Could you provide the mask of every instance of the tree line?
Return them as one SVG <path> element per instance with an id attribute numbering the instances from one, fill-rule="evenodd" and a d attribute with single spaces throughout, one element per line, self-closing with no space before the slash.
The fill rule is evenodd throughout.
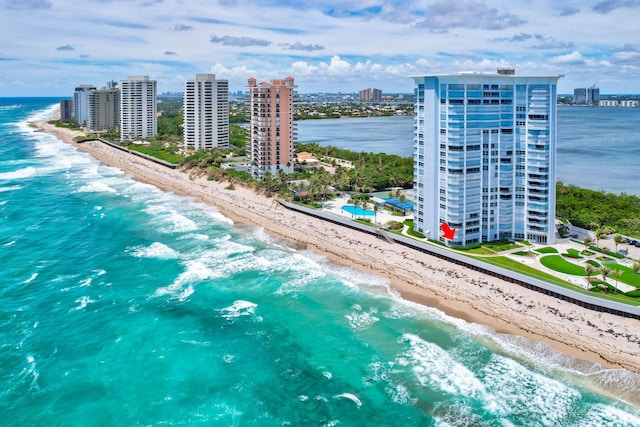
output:
<path id="1" fill-rule="evenodd" d="M 619 195 L 611 193 L 591 190 L 571 185 L 566 185 L 561 182 L 556 183 L 556 217 L 565 220 L 576 226 L 592 230 L 601 229 L 605 227 L 612 229 L 617 233 L 633 237 L 640 237 L 640 197 L 623 193 Z"/>

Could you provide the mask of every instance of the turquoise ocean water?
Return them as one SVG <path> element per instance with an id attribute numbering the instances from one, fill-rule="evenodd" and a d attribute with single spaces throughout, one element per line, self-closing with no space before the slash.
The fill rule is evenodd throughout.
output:
<path id="1" fill-rule="evenodd" d="M 212 208 L 134 181 L 118 169 L 107 167 L 49 135 L 33 131 L 25 121 L 49 117 L 56 99 L 0 99 L 0 425 L 53 425 L 362 426 L 640 426 L 640 377 L 624 370 L 610 370 L 569 358 L 542 345 L 444 316 L 437 311 L 400 300 L 391 293 L 385 280 L 329 263 L 322 256 L 290 249 L 253 227 L 237 226 Z"/>

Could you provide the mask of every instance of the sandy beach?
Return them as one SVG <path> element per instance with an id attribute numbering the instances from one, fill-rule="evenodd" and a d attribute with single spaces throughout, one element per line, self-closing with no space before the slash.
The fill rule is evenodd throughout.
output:
<path id="1" fill-rule="evenodd" d="M 500 333 L 512 334 L 543 343 L 572 357 L 601 364 L 610 368 L 623 368 L 640 374 L 640 321 L 586 309 L 448 262 L 418 251 L 283 208 L 272 199 L 256 194 L 253 190 L 236 185 L 234 190 L 224 189 L 229 184 L 192 177 L 178 170 L 173 170 L 108 146 L 98 141 L 75 143 L 72 139 L 81 133 L 39 122 L 32 125 L 89 153 L 104 164 L 122 169 L 136 179 L 177 194 L 193 197 L 213 206 L 237 223 L 252 224 L 263 228 L 268 234 L 290 241 L 296 248 L 311 250 L 325 255 L 332 261 L 387 278 L 393 287 L 403 298 L 441 310 L 449 315 L 493 328 Z"/>

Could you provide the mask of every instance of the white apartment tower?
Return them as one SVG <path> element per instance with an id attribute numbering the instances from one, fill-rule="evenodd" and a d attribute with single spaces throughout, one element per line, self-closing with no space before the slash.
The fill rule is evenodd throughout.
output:
<path id="1" fill-rule="evenodd" d="M 129 76 L 127 79 L 120 82 L 120 124 L 121 138 L 124 142 L 139 138 L 143 138 L 154 137 L 157 133 L 157 98 L 156 96 L 157 84 L 156 80 L 149 80 L 149 76 Z"/>
<path id="2" fill-rule="evenodd" d="M 250 130 L 249 153 L 251 164 L 251 173 L 255 178 L 260 178 L 268 172 L 274 175 L 280 170 L 289 173 L 293 172 L 295 130 L 294 119 L 294 98 L 295 86 L 293 77 L 288 77 L 284 79 L 258 83 L 255 78 L 248 79 L 250 110 Z"/>
<path id="3" fill-rule="evenodd" d="M 184 130 L 184 144 L 186 149 L 208 150 L 218 147 L 229 147 L 229 111 L 228 80 L 216 80 L 214 74 L 196 74 L 195 80 L 186 80 L 184 86 L 183 104 Z"/>
<path id="4" fill-rule="evenodd" d="M 73 105 L 73 116 L 75 121 L 78 125 L 82 126 L 86 125 L 89 118 L 89 94 L 92 90 L 96 90 L 96 87 L 92 85 L 80 85 L 75 88 L 74 94 Z"/>
<path id="5" fill-rule="evenodd" d="M 433 239 L 438 239 L 450 246 L 462 246 L 501 239 L 526 239 L 532 242 L 550 244 L 555 241 L 556 119 L 557 80 L 562 76 L 534 77 L 516 76 L 514 69 L 504 69 L 495 74 L 465 73 L 454 75 L 414 77 L 416 88 L 414 152 L 414 229 Z"/>

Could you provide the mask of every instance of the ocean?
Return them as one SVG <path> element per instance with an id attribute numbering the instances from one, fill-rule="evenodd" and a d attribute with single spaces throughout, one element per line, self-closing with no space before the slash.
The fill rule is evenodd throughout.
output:
<path id="1" fill-rule="evenodd" d="M 452 318 L 442 312 L 398 299 L 384 279 L 334 264 L 312 252 L 295 250 L 256 227 L 237 225 L 210 206 L 135 181 L 119 169 L 108 167 L 50 135 L 34 131 L 26 122 L 47 118 L 56 107 L 54 98 L 0 99 L 0 424 L 17 426 L 158 425 L 275 426 L 640 426 L 640 375 L 575 360 L 540 344 Z"/>
<path id="2" fill-rule="evenodd" d="M 640 108 L 619 108 L 558 106 L 557 126 L 557 181 L 590 189 L 618 194 L 622 193 L 640 195 L 640 135 L 637 131 L 637 125 L 640 121 Z M 348 118 L 297 121 L 298 141 L 315 142 L 324 146 L 330 145 L 355 151 L 380 152 L 407 157 L 413 156 L 413 116 L 392 117 Z"/>

